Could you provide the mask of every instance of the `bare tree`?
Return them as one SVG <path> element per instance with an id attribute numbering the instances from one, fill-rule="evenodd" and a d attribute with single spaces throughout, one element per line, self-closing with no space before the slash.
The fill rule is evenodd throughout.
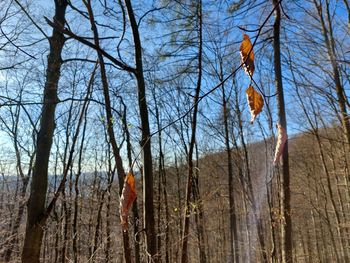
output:
<path id="1" fill-rule="evenodd" d="M 28 202 L 28 212 L 25 238 L 22 255 L 22 262 L 27 263 L 40 262 L 40 249 L 42 244 L 43 232 L 44 228 L 41 224 L 42 217 L 45 211 L 45 207 L 48 179 L 48 166 L 53 134 L 55 126 L 54 120 L 55 118 L 55 110 L 57 102 L 57 91 L 60 74 L 61 63 L 61 54 L 65 41 L 63 34 L 56 29 L 53 29 L 52 37 L 49 39 L 50 47 L 50 52 L 48 56 L 48 62 L 46 80 L 44 91 L 43 105 L 39 132 L 37 137 L 36 156 L 34 164 L 29 201 Z M 55 0 L 55 13 L 54 20 L 62 27 L 65 23 L 65 13 L 67 5 L 66 1 Z"/>
<path id="2" fill-rule="evenodd" d="M 202 75 L 202 67 L 203 45 L 203 38 L 202 34 L 203 30 L 202 28 L 203 24 L 202 19 L 202 1 L 197 1 L 196 6 L 196 13 L 197 19 L 196 28 L 198 35 L 198 66 L 197 68 L 198 72 L 195 93 L 193 101 L 194 108 L 193 108 L 191 128 L 191 137 L 188 148 L 188 175 L 187 180 L 185 202 L 184 225 L 182 241 L 182 250 L 181 263 L 188 263 L 188 246 L 190 215 L 189 217 L 190 209 L 190 205 L 191 195 L 193 195 L 193 184 L 195 184 L 194 168 L 193 159 L 194 148 L 196 143 L 196 134 L 197 122 L 199 98 L 201 89 Z M 206 262 L 206 257 L 205 252 L 201 246 L 200 249 L 200 258 L 201 262 Z"/>
<path id="3" fill-rule="evenodd" d="M 131 28 L 134 42 L 134 52 L 136 69 L 134 73 L 136 78 L 138 90 L 138 97 L 139 111 L 141 122 L 142 137 L 141 140 L 143 167 L 143 176 L 144 180 L 143 189 L 143 200 L 144 224 L 146 232 L 147 245 L 146 248 L 151 257 L 151 259 L 158 263 L 157 254 L 156 235 L 154 214 L 153 193 L 153 172 L 151 146 L 150 127 L 148 113 L 145 82 L 143 69 L 142 46 L 141 44 L 138 26 L 130 0 L 125 0 L 125 5 L 127 10 Z"/>
<path id="4" fill-rule="evenodd" d="M 292 227 L 290 199 L 290 189 L 289 166 L 288 144 L 288 140 L 284 147 L 282 155 L 282 175 L 280 179 L 280 197 L 281 215 L 283 219 L 281 223 L 281 245 L 282 263 L 293 263 L 292 238 Z M 274 58 L 275 80 L 277 93 L 278 109 L 278 118 L 280 124 L 287 133 L 287 124 L 284 101 L 284 96 L 282 78 L 281 53 L 280 42 L 281 9 L 278 0 L 273 0 L 273 4 L 275 7 L 275 19 L 273 27 L 273 38 Z"/>

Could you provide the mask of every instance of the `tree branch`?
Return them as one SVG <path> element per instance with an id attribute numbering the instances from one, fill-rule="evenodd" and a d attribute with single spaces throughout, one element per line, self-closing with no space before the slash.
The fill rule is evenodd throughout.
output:
<path id="1" fill-rule="evenodd" d="M 115 58 L 104 50 L 82 37 L 77 35 L 66 28 L 63 27 L 51 21 L 46 17 L 44 17 L 47 23 L 52 27 L 56 29 L 62 33 L 71 37 L 75 39 L 85 45 L 101 53 L 101 54 L 112 62 L 121 69 L 131 73 L 135 74 L 136 70 L 135 68 L 129 66 Z"/>

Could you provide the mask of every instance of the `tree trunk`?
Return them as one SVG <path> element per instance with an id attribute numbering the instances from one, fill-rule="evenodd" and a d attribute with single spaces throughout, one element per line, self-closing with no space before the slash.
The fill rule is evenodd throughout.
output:
<path id="1" fill-rule="evenodd" d="M 106 192 L 105 190 L 101 189 L 97 189 L 97 191 L 101 191 L 101 193 L 99 194 L 98 192 L 97 197 L 97 199 L 99 202 L 97 214 L 96 224 L 94 233 L 94 237 L 92 253 L 92 258 L 93 262 L 97 258 L 96 256 L 100 241 L 101 237 L 100 236 L 102 226 L 102 211 L 104 203 L 104 196 Z"/>
<path id="2" fill-rule="evenodd" d="M 196 133 L 197 121 L 198 109 L 199 97 L 201 88 L 202 74 L 202 43 L 202 4 L 201 0 L 199 0 L 197 3 L 198 28 L 197 28 L 199 36 L 198 59 L 198 75 L 193 104 L 194 104 L 193 111 L 191 137 L 188 154 L 188 174 L 186 190 L 185 204 L 184 223 L 182 237 L 182 246 L 181 263 L 188 263 L 188 238 L 189 234 L 190 212 L 190 202 L 193 180 L 194 180 L 193 169 L 193 156 L 194 148 L 196 141 Z"/>
<path id="3" fill-rule="evenodd" d="M 178 204 L 177 202 L 178 210 L 181 211 L 180 208 L 182 207 L 181 200 L 182 200 L 180 182 L 181 176 L 178 161 L 177 155 L 175 152 L 175 161 L 174 166 L 175 164 L 175 170 L 177 181 L 177 198 Z M 177 223 L 178 227 L 177 228 L 178 238 L 181 239 L 182 235 L 183 224 L 181 216 L 181 213 L 178 217 L 178 221 Z M 178 244 L 175 256 L 175 262 L 178 262 L 180 257 L 181 249 L 181 244 L 179 241 L 179 244 Z"/>
<path id="4" fill-rule="evenodd" d="M 140 253 L 140 245 L 139 224 L 139 216 L 138 205 L 137 200 L 139 199 L 136 198 L 133 204 L 132 210 L 133 216 L 134 245 L 135 253 L 135 263 L 139 263 L 141 262 Z M 130 135 L 127 119 L 127 108 L 122 98 L 120 96 L 120 99 L 124 109 L 122 116 L 122 120 L 126 139 L 127 149 L 127 154 L 129 165 L 129 167 L 132 173 L 132 166 L 133 162 L 132 157 L 132 149 Z"/>
<path id="5" fill-rule="evenodd" d="M 151 141 L 149 122 L 148 112 L 143 71 L 142 50 L 138 27 L 130 0 L 124 0 L 127 10 L 132 32 L 134 41 L 136 69 L 134 73 L 136 77 L 138 90 L 138 100 L 142 134 L 141 143 L 142 150 L 143 168 L 144 183 L 143 186 L 143 195 L 144 200 L 143 204 L 144 218 L 144 227 L 146 231 L 146 237 L 147 241 L 146 248 L 151 257 L 154 262 L 157 262 L 157 250 L 156 237 L 154 213 L 153 194 L 153 168 L 152 164 Z"/>
<path id="6" fill-rule="evenodd" d="M 238 247 L 239 249 L 238 238 L 236 211 L 235 196 L 234 196 L 233 169 L 232 157 L 230 144 L 229 123 L 229 113 L 227 107 L 227 101 L 224 84 L 222 86 L 223 119 L 224 123 L 225 149 L 227 157 L 228 171 L 228 176 L 229 206 L 230 228 L 230 243 L 231 263 L 239 263 L 239 254 Z M 220 63 L 220 82 L 223 82 L 223 74 L 222 63 Z"/>
<path id="7" fill-rule="evenodd" d="M 55 129 L 55 111 L 57 100 L 57 88 L 59 80 L 62 61 L 61 54 L 65 41 L 63 34 L 54 28 L 52 36 L 50 39 L 50 51 L 48 57 L 45 86 L 44 91 L 44 103 L 42 109 L 40 128 L 37 139 L 36 152 L 36 159 L 34 165 L 33 173 L 30 192 L 30 197 L 28 203 L 28 209 L 26 230 L 24 244 L 22 254 L 22 263 L 35 263 L 40 262 L 40 252 L 44 229 L 40 222 L 45 210 L 45 203 L 48 184 L 48 167 L 54 129 Z M 61 26 L 65 25 L 65 13 L 67 5 L 67 0 L 55 0 L 55 22 Z"/>
<path id="8" fill-rule="evenodd" d="M 105 67 L 104 58 L 101 52 L 97 50 L 98 59 L 100 67 L 101 77 L 105 102 L 105 108 L 107 120 L 107 130 L 113 153 L 117 169 L 118 178 L 119 184 L 119 195 L 121 195 L 125 174 L 125 172 L 120 154 L 120 150 L 115 138 L 113 124 L 113 116 L 111 108 L 111 103 L 110 99 L 108 83 L 107 78 Z M 94 42 L 96 46 L 100 49 L 99 36 L 97 28 L 95 22 L 95 20 L 90 0 L 85 0 L 84 3 L 88 11 L 91 26 L 94 36 Z M 129 243 L 129 237 L 128 230 L 122 231 L 124 250 L 124 256 L 126 263 L 131 263 L 131 251 Z"/>
<path id="9" fill-rule="evenodd" d="M 77 173 L 75 177 L 74 188 L 75 192 L 74 205 L 74 210 L 72 228 L 73 241 L 72 245 L 73 255 L 73 261 L 74 263 L 78 263 L 79 259 L 79 251 L 78 246 L 79 230 L 78 226 L 79 214 L 79 197 L 80 193 L 79 188 L 79 180 L 82 173 L 82 168 L 83 152 L 85 139 L 87 124 L 87 115 L 85 111 L 84 120 L 84 125 L 83 127 L 81 143 L 79 151 L 78 160 L 78 169 Z"/>
<path id="10" fill-rule="evenodd" d="M 198 250 L 199 248 L 199 258 L 201 263 L 207 263 L 206 247 L 204 235 L 205 224 L 204 220 L 204 216 L 203 205 L 200 194 L 199 185 L 199 159 L 198 146 L 196 142 L 195 146 L 196 152 L 196 169 L 194 174 L 193 183 L 193 187 L 192 191 L 193 195 L 193 202 L 195 205 L 195 220 L 197 228 Z"/>
<path id="11" fill-rule="evenodd" d="M 155 89 L 153 89 L 153 98 L 155 105 L 155 113 L 157 128 L 159 132 L 158 133 L 159 160 L 158 169 L 159 174 L 158 191 L 158 229 L 158 233 L 162 232 L 161 231 L 160 223 L 161 215 L 161 206 L 162 202 L 161 197 L 162 195 L 164 199 L 165 219 L 165 258 L 165 262 L 168 263 L 170 262 L 169 255 L 170 246 L 169 239 L 169 220 L 170 214 L 169 216 L 168 198 L 166 180 L 166 172 L 164 156 L 163 150 L 162 137 L 160 118 L 161 118 L 158 105 Z M 158 237 L 158 253 L 161 253 L 161 234 Z"/>
<path id="12" fill-rule="evenodd" d="M 288 140 L 285 144 L 282 156 L 283 165 L 282 166 L 282 171 L 280 193 L 281 203 L 281 215 L 284 220 L 281 225 L 281 247 L 282 263 L 293 263 L 292 250 L 292 223 L 291 218 L 290 195 L 289 163 L 288 148 Z M 280 42 L 280 33 L 281 13 L 280 6 L 277 6 L 275 10 L 275 21 L 273 27 L 273 40 L 274 56 L 275 78 L 275 83 L 277 91 L 278 115 L 280 125 L 284 128 L 287 134 L 287 126 L 285 110 L 283 89 L 282 78 L 281 59 Z M 277 0 L 273 0 L 273 3 L 275 6 L 279 4 Z"/>

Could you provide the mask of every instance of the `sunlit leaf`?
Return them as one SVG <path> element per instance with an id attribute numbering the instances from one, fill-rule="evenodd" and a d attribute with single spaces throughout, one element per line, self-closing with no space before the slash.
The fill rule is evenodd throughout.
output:
<path id="1" fill-rule="evenodd" d="M 255 67 L 254 64 L 254 55 L 253 48 L 252 44 L 248 35 L 244 34 L 243 35 L 243 40 L 241 44 L 240 49 L 241 61 L 242 61 L 245 72 L 251 77 L 253 76 Z"/>
<path id="2" fill-rule="evenodd" d="M 264 105 L 264 103 L 262 95 L 258 92 L 251 86 L 249 86 L 249 87 L 246 91 L 247 99 L 250 110 L 251 116 L 251 123 L 253 123 L 257 115 L 261 112 Z"/>
<path id="3" fill-rule="evenodd" d="M 128 213 L 133 203 L 136 198 L 135 179 L 133 174 L 129 172 L 127 176 L 125 177 L 124 182 L 122 193 L 120 199 L 120 214 L 121 224 L 124 230 L 128 228 Z"/>
<path id="4" fill-rule="evenodd" d="M 284 149 L 285 144 L 288 138 L 287 139 L 287 134 L 284 128 L 278 123 L 277 122 L 277 127 L 278 133 L 277 142 L 275 152 L 274 161 L 274 165 L 276 165 L 278 161 L 279 161 Z"/>

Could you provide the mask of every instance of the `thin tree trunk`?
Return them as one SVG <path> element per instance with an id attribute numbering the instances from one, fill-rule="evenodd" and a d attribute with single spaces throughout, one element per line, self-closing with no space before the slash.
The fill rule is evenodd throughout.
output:
<path id="1" fill-rule="evenodd" d="M 144 200 L 143 204 L 144 218 L 144 227 L 146 231 L 146 236 L 147 244 L 146 248 L 151 258 L 155 262 L 157 262 L 157 245 L 154 214 L 153 193 L 153 171 L 151 145 L 151 138 L 147 105 L 145 84 L 143 72 L 142 49 L 139 33 L 138 26 L 130 0 L 124 0 L 128 15 L 133 36 L 134 44 L 136 68 L 135 73 L 138 89 L 138 101 L 141 124 L 142 135 L 141 142 L 143 165 L 143 171 L 144 181 L 143 188 Z"/>
<path id="2" fill-rule="evenodd" d="M 268 258 L 266 248 L 264 237 L 261 215 L 258 213 L 258 209 L 251 178 L 251 173 L 250 169 L 248 149 L 245 141 L 243 129 L 243 123 L 241 115 L 241 111 L 239 106 L 238 95 L 236 95 L 236 100 L 235 105 L 237 117 L 238 118 L 239 134 L 242 146 L 244 157 L 244 163 L 246 172 L 245 177 L 242 172 L 242 180 L 241 178 L 243 188 L 246 196 L 251 206 L 252 210 L 253 219 L 257 229 L 258 240 L 260 248 L 260 252 L 263 262 L 266 263 L 268 262 Z M 238 94 L 237 88 L 235 85 L 235 93 Z M 247 219 L 247 223 L 251 220 Z"/>
<path id="3" fill-rule="evenodd" d="M 165 261 L 166 263 L 170 263 L 171 261 L 170 254 L 171 256 L 170 232 L 169 234 L 170 226 L 169 228 L 170 220 L 170 215 L 168 202 L 167 185 L 166 179 L 166 175 L 165 170 L 164 173 L 162 175 L 163 193 L 164 197 L 164 203 L 166 216 L 165 221 L 166 219 L 165 234 L 165 244 L 166 248 L 165 255 Z M 164 158 L 163 156 L 163 160 L 164 162 Z"/>
<path id="4" fill-rule="evenodd" d="M 98 174 L 97 167 L 97 154 L 95 154 L 95 159 L 94 176 L 91 188 L 91 192 L 89 212 L 90 218 L 89 216 L 88 230 L 88 234 L 89 258 L 91 258 L 94 256 L 93 253 L 93 245 L 94 237 L 93 228 L 96 215 L 95 216 L 96 206 L 95 198 L 98 199 L 98 192 L 95 190 L 99 187 L 97 187 L 97 172 Z M 95 196 L 96 193 L 96 198 Z"/>
<path id="5" fill-rule="evenodd" d="M 288 148 L 288 140 L 285 144 L 282 155 L 282 162 L 283 160 L 282 170 L 280 195 L 281 201 L 281 215 L 284 221 L 281 225 L 281 245 L 282 263 L 293 263 L 292 248 L 293 250 L 292 241 L 292 222 L 291 218 L 290 195 L 289 163 Z M 287 124 L 285 110 L 282 77 L 281 59 L 280 40 L 280 33 L 281 13 L 280 6 L 275 7 L 275 21 L 273 27 L 273 39 L 274 57 L 275 79 L 275 83 L 277 91 L 278 115 L 279 122 L 286 132 L 287 134 Z M 279 5 L 277 0 L 272 0 L 274 6 Z"/>
<path id="6" fill-rule="evenodd" d="M 243 203 L 243 213 L 245 217 L 243 221 L 242 219 L 242 225 L 244 224 L 245 235 L 247 244 L 247 246 L 243 246 L 245 249 L 245 253 L 244 253 L 242 262 L 251 262 L 252 260 L 252 244 L 249 226 L 250 224 L 250 220 L 247 201 L 249 201 L 248 200 L 245 195 L 246 195 L 244 192 L 243 196 L 244 195 L 242 199 Z M 243 191 L 246 191 L 245 188 L 243 176 L 243 172 L 241 171 L 240 170 L 241 176 L 241 182 Z M 242 228 L 243 230 L 243 225 Z"/>
<path id="7" fill-rule="evenodd" d="M 54 252 L 54 263 L 57 263 L 59 258 L 59 245 L 60 231 L 58 231 L 59 227 L 59 217 L 58 213 L 55 208 L 53 212 L 53 214 L 55 226 L 56 231 L 55 232 Z"/>
<path id="8" fill-rule="evenodd" d="M 68 228 L 69 216 L 70 216 L 68 211 L 67 198 L 65 191 L 65 189 L 63 189 L 61 194 L 62 198 L 61 212 L 63 232 L 61 237 L 62 239 L 60 262 L 63 263 L 67 262 L 66 261 L 66 256 L 67 249 L 66 251 L 68 240 Z"/>
<path id="9" fill-rule="evenodd" d="M 79 257 L 78 241 L 79 233 L 78 223 L 79 209 L 79 198 L 80 194 L 79 187 L 79 180 L 82 173 L 82 163 L 84 144 L 86 131 L 87 123 L 87 115 L 85 111 L 84 120 L 84 124 L 82 134 L 81 144 L 80 146 L 78 160 L 78 170 L 75 179 L 74 187 L 75 193 L 74 204 L 73 225 L 72 227 L 73 241 L 72 247 L 73 251 L 73 261 L 74 263 L 78 263 Z"/>
<path id="10" fill-rule="evenodd" d="M 110 262 L 112 258 L 111 254 L 112 244 L 111 235 L 112 237 L 111 230 L 111 213 L 112 215 L 111 206 L 111 191 L 113 180 L 114 171 L 113 171 L 111 166 L 111 162 L 109 160 L 108 183 L 107 194 L 106 213 L 106 238 L 105 257 L 105 262 L 109 263 Z"/>
<path id="11" fill-rule="evenodd" d="M 249 222 L 249 215 L 247 201 L 250 199 L 247 195 L 246 185 L 245 180 L 243 175 L 242 166 L 243 160 L 240 153 L 240 149 L 238 145 L 237 139 L 234 133 L 232 133 L 234 149 L 235 157 L 234 156 L 235 165 L 237 168 L 238 178 L 241 186 L 242 192 L 241 205 L 242 215 L 245 215 L 241 217 L 240 227 L 241 231 L 240 235 L 242 238 L 242 241 L 244 236 L 246 241 L 244 248 L 246 247 L 250 248 L 252 247 L 251 242 L 251 237 L 248 226 Z M 241 110 L 238 108 L 238 91 L 235 85 L 235 96 L 236 100 L 235 103 L 235 107 L 236 115 L 238 119 L 239 132 L 241 131 L 240 124 L 241 121 L 239 115 Z M 251 249 L 243 249 L 245 250 L 240 249 L 242 252 L 241 258 L 241 262 L 250 262 L 251 256 Z"/>
<path id="12" fill-rule="evenodd" d="M 177 187 L 178 211 L 182 211 L 180 209 L 182 205 L 181 204 L 182 196 L 181 198 L 180 177 L 181 177 L 179 168 L 177 155 L 175 152 L 175 167 L 177 182 Z M 178 234 L 178 238 L 181 239 L 182 235 L 183 224 L 181 216 L 182 215 L 178 216 L 178 228 L 177 226 Z M 175 260 L 176 258 L 175 262 L 178 262 L 180 257 L 181 249 L 181 245 L 179 242 L 179 245 L 176 251 Z M 185 208 L 186 210 L 186 207 Z"/>
<path id="13" fill-rule="evenodd" d="M 182 241 L 181 263 L 188 263 L 188 240 L 189 234 L 190 212 L 190 203 L 192 186 L 194 178 L 193 173 L 193 154 L 194 148 L 196 141 L 196 133 L 197 121 L 198 109 L 199 97 L 201 88 L 202 74 L 202 53 L 203 49 L 202 44 L 202 1 L 200 0 L 197 2 L 198 30 L 199 37 L 198 58 L 198 75 L 193 104 L 194 104 L 193 111 L 191 137 L 188 154 L 188 175 L 186 188 L 185 207 L 183 232 Z"/>
<path id="14" fill-rule="evenodd" d="M 120 150 L 115 138 L 113 124 L 113 118 L 110 99 L 109 90 L 106 72 L 105 67 L 104 58 L 101 52 L 97 50 L 98 59 L 100 67 L 101 78 L 102 80 L 103 91 L 105 102 L 105 108 L 107 120 L 107 129 L 108 135 L 110 140 L 115 161 L 117 168 L 118 177 L 119 183 L 119 195 L 121 195 L 125 173 L 125 172 L 120 154 Z M 98 30 L 95 23 L 95 20 L 90 0 L 84 0 L 84 3 L 88 11 L 91 26 L 94 36 L 94 42 L 96 46 L 100 49 L 99 37 Z M 122 230 L 123 241 L 124 247 L 124 256 L 126 263 L 131 263 L 131 251 L 129 243 L 129 237 L 128 230 Z"/>
<path id="15" fill-rule="evenodd" d="M 271 238 L 271 247 L 270 262 L 275 263 L 277 263 L 278 262 L 276 250 L 276 238 L 277 240 L 275 229 L 276 223 L 274 218 L 273 209 L 273 197 L 272 199 L 273 193 L 273 183 L 271 182 L 266 184 L 267 188 L 267 197 L 269 209 L 270 228 Z"/>
<path id="16" fill-rule="evenodd" d="M 96 258 L 97 251 L 99 246 L 100 235 L 101 231 L 102 213 L 102 209 L 104 204 L 104 196 L 106 191 L 101 189 L 96 190 L 98 191 L 102 191 L 101 196 L 99 202 L 97 214 L 96 224 L 95 228 L 93 245 L 92 254 L 92 259 L 95 260 Z"/>
<path id="17" fill-rule="evenodd" d="M 195 218 L 197 229 L 198 242 L 199 254 L 199 258 L 201 263 L 207 263 L 206 247 L 204 233 L 205 224 L 204 220 L 204 216 L 203 205 L 200 194 L 199 185 L 199 159 L 198 146 L 196 142 L 195 146 L 196 152 L 196 169 L 194 174 L 193 183 L 193 190 L 192 188 L 193 196 L 193 201 L 195 205 Z"/>
<path id="18" fill-rule="evenodd" d="M 318 257 L 320 262 L 322 262 L 322 257 L 321 250 L 319 242 L 320 239 L 318 237 L 318 230 L 317 232 L 318 226 L 317 228 L 315 220 L 314 211 L 312 210 L 309 212 L 311 213 L 311 217 L 313 226 L 313 230 L 315 238 L 315 244 L 317 256 Z"/>
<path id="19" fill-rule="evenodd" d="M 139 214 L 137 198 L 136 198 L 133 204 L 132 210 L 133 216 L 134 237 L 135 259 L 135 263 L 139 263 L 141 262 L 140 253 L 140 245 L 139 224 Z M 120 98 L 122 104 L 124 108 L 124 110 L 122 116 L 122 121 L 123 123 L 126 140 L 127 148 L 127 154 L 129 165 L 130 170 L 132 173 L 132 162 L 133 164 L 132 155 L 132 149 L 127 119 L 127 108 L 122 98 Z"/>
<path id="20" fill-rule="evenodd" d="M 64 216 L 64 220 L 62 220 L 63 228 L 63 237 L 61 256 L 61 263 L 65 263 L 66 262 L 68 241 L 68 233 L 70 225 L 71 210 L 69 206 L 66 194 L 66 189 L 64 188 L 66 187 L 62 188 L 62 208 Z M 68 117 L 66 122 L 65 133 L 65 143 L 63 161 L 63 167 L 67 166 L 66 160 L 67 162 L 67 156 L 68 154 L 70 134 L 69 129 L 71 122 L 73 116 L 72 111 L 74 103 L 71 101 L 68 112 Z M 73 95 L 75 86 L 73 86 Z M 67 169 L 71 169 L 71 165 L 70 167 L 67 167 Z M 70 189 L 70 194 L 71 192 L 71 187 Z M 71 177 L 70 175 L 70 179 L 71 181 Z"/>
<path id="21" fill-rule="evenodd" d="M 230 243 L 231 263 L 239 263 L 239 253 L 238 234 L 237 227 L 236 208 L 234 192 L 233 173 L 233 167 L 231 149 L 230 145 L 229 122 L 229 113 L 227 107 L 227 101 L 224 84 L 222 86 L 223 119 L 224 123 L 225 139 L 225 149 L 227 157 L 228 170 L 229 202 L 230 231 Z M 222 63 L 220 63 L 220 82 L 224 81 L 223 80 L 223 74 Z"/>
<path id="22" fill-rule="evenodd" d="M 44 229 L 40 222 L 45 211 L 45 203 L 48 184 L 48 167 L 54 129 L 55 129 L 55 111 L 57 100 L 57 89 L 62 61 L 61 54 L 65 41 L 63 34 L 54 28 L 52 36 L 50 39 L 50 51 L 48 57 L 44 95 L 40 127 L 36 148 L 36 159 L 34 165 L 30 194 L 28 205 L 27 223 L 24 244 L 22 254 L 22 263 L 35 263 L 40 262 L 40 251 L 42 243 L 43 233 Z M 67 5 L 67 0 L 55 0 L 55 14 L 54 21 L 62 26 L 65 24 L 65 13 Z"/>
<path id="23" fill-rule="evenodd" d="M 159 177 L 158 187 L 159 192 L 158 201 L 158 231 L 160 233 L 161 204 L 161 196 L 162 194 L 164 199 L 165 215 L 165 254 L 165 259 L 166 263 L 169 263 L 169 251 L 170 247 L 169 240 L 169 226 L 168 228 L 169 220 L 169 215 L 168 198 L 167 193 L 166 176 L 166 172 L 164 162 L 164 157 L 162 140 L 162 136 L 159 110 L 157 102 L 157 97 L 154 89 L 153 92 L 153 98 L 155 105 L 155 114 L 158 132 L 158 136 L 159 158 L 159 163 L 158 167 Z M 161 251 L 161 235 L 159 235 L 158 240 L 158 253 L 162 252 Z"/>
<path id="24" fill-rule="evenodd" d="M 162 236 L 159 234 L 162 233 L 161 221 L 162 217 L 161 215 L 162 207 L 161 197 L 162 193 L 162 182 L 161 184 L 162 178 L 162 172 L 163 174 L 161 160 L 162 157 L 160 155 L 158 162 L 159 162 L 158 167 L 158 179 L 157 206 L 157 214 L 158 212 L 157 219 L 157 230 L 158 234 L 157 239 L 157 248 L 158 262 L 162 262 Z"/>
<path id="25" fill-rule="evenodd" d="M 272 146 L 268 139 L 265 136 L 261 123 L 259 122 L 260 129 L 261 129 L 265 146 L 265 166 L 264 170 L 267 171 L 265 175 L 265 179 L 266 193 L 269 218 L 268 222 L 269 226 L 271 242 L 270 247 L 269 262 L 274 263 L 278 262 L 276 251 L 276 234 L 275 227 L 276 225 L 274 213 L 274 187 L 273 189 L 274 184 L 274 180 L 271 179 L 273 175 L 273 169 L 271 174 L 269 170 L 271 158 L 270 157 L 270 153 L 274 150 L 269 149 L 269 145 Z M 274 138 L 274 134 L 273 131 L 272 126 L 268 125 L 270 129 L 272 138 Z M 269 113 L 270 118 L 271 116 L 271 112 L 268 103 L 266 103 L 267 110 Z M 272 118 L 271 121 L 272 123 Z"/>
<path id="26" fill-rule="evenodd" d="M 114 179 L 115 169 L 112 168 L 112 161 L 110 148 L 109 144 L 106 150 L 106 154 L 108 161 L 108 183 L 106 193 L 107 193 L 106 212 L 106 230 L 105 228 L 106 234 L 106 245 L 104 249 L 105 255 L 105 262 L 108 263 L 112 260 L 113 256 L 112 251 L 112 213 L 111 209 L 112 197 L 111 191 L 112 193 L 112 187 Z M 106 134 L 105 133 L 105 137 L 107 144 L 108 142 L 108 138 Z"/>

